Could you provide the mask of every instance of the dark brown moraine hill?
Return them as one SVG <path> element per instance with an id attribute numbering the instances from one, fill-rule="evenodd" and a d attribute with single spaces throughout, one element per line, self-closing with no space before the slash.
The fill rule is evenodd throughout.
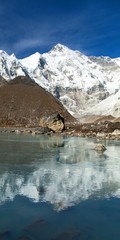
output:
<path id="1" fill-rule="evenodd" d="M 17 77 L 8 83 L 7 82 L 3 80 L 1 85 L 0 88 L 0 126 L 39 126 L 40 119 L 45 116 L 49 116 L 53 114 L 59 114 L 64 117 L 65 122 L 74 122 L 75 120 L 68 112 L 58 100 L 48 92 L 41 87 L 28 77 Z"/>

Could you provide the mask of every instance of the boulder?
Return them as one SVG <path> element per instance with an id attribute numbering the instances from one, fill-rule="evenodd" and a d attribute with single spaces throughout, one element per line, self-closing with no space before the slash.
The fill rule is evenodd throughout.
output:
<path id="1" fill-rule="evenodd" d="M 16 129 L 15 132 L 16 134 L 20 134 L 21 133 L 20 130 Z"/>
<path id="2" fill-rule="evenodd" d="M 54 113 L 56 114 L 51 114 L 53 115 L 43 117 L 40 121 L 40 126 L 45 127 L 47 127 L 55 132 L 59 132 L 63 131 L 64 127 L 65 129 L 64 118 L 58 113 Z"/>
<path id="3" fill-rule="evenodd" d="M 97 138 L 105 138 L 106 137 L 106 133 L 102 132 L 99 132 L 96 134 Z"/>
<path id="4" fill-rule="evenodd" d="M 95 146 L 95 150 L 99 152 L 103 152 L 107 149 L 106 148 L 103 144 L 98 144 Z"/>
<path id="5" fill-rule="evenodd" d="M 120 130 L 119 129 L 115 129 L 111 134 L 113 136 L 120 136 Z"/>

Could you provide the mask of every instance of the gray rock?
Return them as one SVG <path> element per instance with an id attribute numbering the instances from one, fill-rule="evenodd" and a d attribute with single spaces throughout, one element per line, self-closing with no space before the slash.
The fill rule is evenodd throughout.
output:
<path id="1" fill-rule="evenodd" d="M 47 127 L 55 132 L 59 132 L 63 131 L 64 127 L 65 127 L 64 123 L 64 119 L 60 114 L 56 113 L 55 114 L 51 114 L 53 115 L 43 117 L 40 121 L 40 126 L 45 127 Z"/>
<path id="2" fill-rule="evenodd" d="M 98 144 L 95 146 L 95 150 L 99 152 L 103 152 L 107 149 L 106 148 L 103 144 Z"/>

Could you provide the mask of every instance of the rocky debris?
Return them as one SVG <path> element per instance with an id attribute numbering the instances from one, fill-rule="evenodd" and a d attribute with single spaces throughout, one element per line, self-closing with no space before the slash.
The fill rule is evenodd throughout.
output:
<path id="1" fill-rule="evenodd" d="M 60 132 L 64 130 L 65 126 L 64 119 L 59 113 L 54 113 L 56 114 L 53 114 L 47 117 L 47 116 L 42 118 L 40 121 L 40 126 L 45 127 L 47 127 L 55 132 Z"/>
<path id="2" fill-rule="evenodd" d="M 97 139 L 104 140 L 102 139 L 111 140 L 120 140 L 120 122 L 110 122 L 106 121 L 101 123 L 86 123 L 82 124 L 76 123 L 74 122 L 65 124 L 64 121 L 64 117 L 57 113 L 49 116 L 42 117 L 39 123 L 39 127 L 33 126 L 35 127 L 29 127 L 29 125 L 25 127 L 21 127 L 15 126 L 17 127 L 0 127 L 0 132 L 14 133 L 18 134 L 20 133 L 36 135 L 37 134 L 44 134 L 51 135 L 59 133 L 59 134 L 63 135 L 81 137 L 96 137 Z"/>
<path id="3" fill-rule="evenodd" d="M 92 137 L 96 137 L 102 139 L 106 139 L 106 137 L 110 139 L 120 139 L 120 133 L 119 135 L 120 127 L 120 121 L 115 122 L 107 121 L 101 121 L 99 122 L 87 123 L 83 123 L 77 124 L 79 123 L 73 124 L 75 123 L 68 125 L 70 126 L 66 126 L 66 131 L 71 132 L 75 135 L 77 134 L 79 135 L 83 135 Z"/>
<path id="4" fill-rule="evenodd" d="M 50 134 L 54 134 L 52 133 L 55 132 L 50 129 L 46 127 L 45 128 L 43 127 L 31 128 L 27 128 L 17 127 L 19 128 L 11 127 L 0 127 L 0 133 L 8 133 L 23 134 L 33 134 L 31 135 L 45 134 L 49 135 Z"/>
<path id="5" fill-rule="evenodd" d="M 82 132 L 94 132 L 99 133 L 97 132 L 102 133 L 100 132 L 104 133 L 102 132 L 106 133 L 110 133 L 114 131 L 116 129 L 120 130 L 120 122 L 116 122 L 104 121 L 105 122 L 100 122 L 89 124 L 91 123 L 83 124 L 81 126 Z"/>
<path id="6" fill-rule="evenodd" d="M 99 152 L 103 152 L 107 149 L 106 148 L 103 144 L 98 144 L 95 146 L 95 150 Z"/>
<path id="7" fill-rule="evenodd" d="M 32 135 L 46 134 L 48 134 L 48 135 L 53 133 L 54 131 L 47 127 L 40 127 L 42 128 L 37 128 L 31 131 L 30 133 L 32 133 Z M 26 131 L 25 132 L 26 134 Z"/>
<path id="8" fill-rule="evenodd" d="M 102 138 L 103 140 L 106 136 L 107 135 L 103 132 L 98 132 L 96 135 L 97 138 Z"/>

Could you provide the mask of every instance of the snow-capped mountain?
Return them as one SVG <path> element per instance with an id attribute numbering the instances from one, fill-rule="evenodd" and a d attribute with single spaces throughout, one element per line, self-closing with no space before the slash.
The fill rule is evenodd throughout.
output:
<path id="1" fill-rule="evenodd" d="M 26 58 L 20 60 L 15 57 L 14 54 L 10 56 L 4 51 L 0 51 L 0 75 L 6 80 L 10 80 L 19 75 L 23 76 L 27 75 L 36 82 L 57 97 L 70 112 L 76 115 L 91 113 L 91 112 L 97 114 L 101 113 L 106 115 L 107 113 L 112 114 L 119 116 L 120 114 L 120 103 L 119 98 L 116 94 L 120 89 L 120 58 L 112 59 L 108 57 L 89 57 L 85 55 L 78 51 L 74 51 L 58 43 L 52 50 L 47 53 L 42 54 L 36 53 Z M 114 95 L 116 100 L 113 103 Z M 108 110 L 108 104 L 109 106 L 109 111 Z"/>
<path id="2" fill-rule="evenodd" d="M 21 65 L 20 61 L 16 58 L 14 54 L 10 55 L 9 55 L 4 51 L 0 50 L 0 76 L 4 78 L 6 80 L 10 80 L 16 77 L 17 76 L 24 76 L 26 75 L 26 71 L 22 65 Z"/>

